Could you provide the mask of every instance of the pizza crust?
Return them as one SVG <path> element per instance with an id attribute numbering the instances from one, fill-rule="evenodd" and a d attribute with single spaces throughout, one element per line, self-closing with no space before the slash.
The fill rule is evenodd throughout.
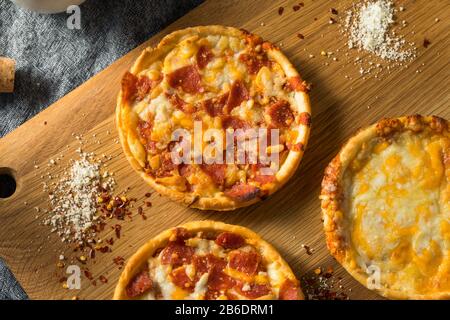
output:
<path id="1" fill-rule="evenodd" d="M 191 232 L 209 231 L 224 232 L 231 232 L 240 235 L 245 238 L 248 243 L 258 249 L 267 266 L 275 261 L 279 267 L 279 271 L 285 276 L 285 280 L 288 279 L 296 283 L 298 282 L 292 270 L 275 248 L 264 240 L 256 233 L 244 227 L 235 225 L 231 225 L 220 222 L 207 220 L 205 221 L 192 221 L 178 227 L 184 228 Z M 146 262 L 153 254 L 158 249 L 166 246 L 175 228 L 164 231 L 141 246 L 135 254 L 128 260 L 116 286 L 113 298 L 115 300 L 124 300 L 129 299 L 126 293 L 126 287 L 131 280 L 137 273 L 141 271 Z M 299 290 L 300 299 L 304 299 L 303 293 Z M 264 297 L 259 298 L 264 300 Z"/>
<path id="2" fill-rule="evenodd" d="M 219 211 L 232 210 L 254 204 L 262 199 L 257 197 L 247 201 L 236 201 L 219 193 L 209 197 L 201 197 L 167 188 L 145 173 L 143 162 L 145 162 L 140 155 L 144 150 L 132 128 L 136 124 L 130 111 L 130 107 L 123 97 L 122 90 L 118 95 L 116 111 L 116 123 L 122 147 L 126 157 L 135 171 L 139 174 L 144 181 L 159 193 L 193 208 L 205 210 L 215 210 Z M 181 40 L 193 35 L 224 35 L 242 38 L 251 34 L 233 27 L 215 26 L 199 26 L 176 31 L 167 36 L 154 48 L 147 48 L 143 51 L 130 70 L 135 75 L 163 57 L 178 44 Z M 290 150 L 286 159 L 276 174 L 276 180 L 269 191 L 269 195 L 277 191 L 292 177 L 299 165 L 308 142 L 310 131 L 310 124 L 300 124 L 298 128 L 299 134 L 296 142 L 303 146 L 302 150 L 296 151 Z M 287 77 L 295 77 L 300 75 L 279 48 L 270 44 L 270 48 L 267 52 L 268 56 L 280 64 Z M 296 108 L 298 113 L 304 113 L 311 114 L 310 102 L 308 94 L 304 92 L 295 92 L 296 105 L 291 105 L 292 108 Z"/>
<path id="3" fill-rule="evenodd" d="M 327 246 L 330 252 L 355 279 L 363 285 L 367 287 L 368 276 L 366 272 L 360 268 L 351 255 L 351 250 L 348 246 L 345 236 L 345 229 L 344 218 L 346 213 L 343 207 L 344 194 L 343 185 L 343 176 L 347 168 L 360 150 L 363 144 L 375 138 L 382 137 L 388 138 L 392 135 L 407 131 L 416 132 L 420 132 L 423 130 L 429 130 L 434 133 L 449 136 L 449 124 L 447 120 L 434 116 L 425 117 L 418 115 L 404 117 L 387 119 L 383 119 L 377 123 L 372 125 L 365 129 L 361 130 L 348 140 L 336 157 L 332 160 L 326 169 L 322 183 L 321 195 L 320 197 L 321 201 L 322 215 Z M 425 294 L 421 294 L 411 291 L 402 291 L 390 289 L 388 286 L 373 290 L 383 296 L 392 299 L 450 299 L 450 292 L 444 292 Z"/>

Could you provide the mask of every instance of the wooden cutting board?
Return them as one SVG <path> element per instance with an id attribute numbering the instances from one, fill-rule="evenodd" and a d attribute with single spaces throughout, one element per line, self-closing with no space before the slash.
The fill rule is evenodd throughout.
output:
<path id="1" fill-rule="evenodd" d="M 353 59 L 367 55 L 351 51 L 347 57 L 346 39 L 339 31 L 339 24 L 329 24 L 331 6 L 335 6 L 341 19 L 350 2 L 304 1 L 304 6 L 296 12 L 292 8 L 296 1 L 237 1 L 207 1 L 154 37 L 122 58 L 26 123 L 0 140 L 0 173 L 13 172 L 18 184 L 17 192 L 9 199 L 0 199 L 0 256 L 4 259 L 32 299 L 68 299 L 76 295 L 83 299 L 110 299 L 120 272 L 112 260 L 118 255 L 128 259 L 140 245 L 164 229 L 196 219 L 214 219 L 251 228 L 277 247 L 299 277 L 312 272 L 315 268 L 332 266 L 335 270 L 335 278 L 341 277 L 345 291 L 352 299 L 376 299 L 378 296 L 357 283 L 331 258 L 326 249 L 322 231 L 320 205 L 318 198 L 323 170 L 345 141 L 359 128 L 370 124 L 385 116 L 397 116 L 416 113 L 437 115 L 450 119 L 449 60 L 449 36 L 450 3 L 446 1 L 397 1 L 406 9 L 398 14 L 399 20 L 407 20 L 409 25 L 400 31 L 408 41 L 414 41 L 418 49 L 417 58 L 406 68 L 396 68 L 381 73 L 378 78 L 361 76 Z M 82 149 L 112 156 L 112 160 L 108 162 L 108 170 L 115 172 L 118 191 L 129 188 L 128 195 L 137 198 L 137 203 L 142 204 L 149 189 L 133 171 L 122 154 L 117 139 L 113 115 L 121 78 L 145 46 L 154 45 L 165 35 L 174 30 L 190 26 L 210 24 L 223 24 L 247 29 L 280 46 L 302 74 L 314 87 L 311 93 L 313 116 L 312 136 L 303 161 L 297 173 L 283 189 L 265 201 L 247 208 L 227 213 L 203 212 L 183 207 L 163 197 L 152 195 L 153 207 L 144 209 L 148 219 L 144 221 L 138 216 L 122 224 L 122 238 L 114 243 L 112 253 L 100 254 L 86 265 L 95 277 L 103 275 L 108 279 L 107 285 L 97 281 L 96 287 L 83 276 L 81 291 L 64 290 L 58 280 L 64 270 L 55 267 L 61 251 L 69 255 L 70 251 L 48 227 L 41 225 L 42 220 L 33 207 L 47 208 L 47 194 L 43 192 L 41 175 L 48 171 L 57 173 L 59 166 L 47 168 L 49 160 L 64 155 L 59 164 L 63 167 L 79 145 L 72 134 L 82 134 L 86 142 Z M 309 245 L 314 250 L 311 255 L 307 254 L 301 244 Z M 432 41 L 428 48 L 423 48 L 424 37 Z M 320 51 L 333 52 L 331 57 L 322 56 Z M 284 6 L 284 13 L 279 16 L 279 6 Z M 305 39 L 299 39 L 298 33 L 304 34 Z M 104 237 L 112 233 L 106 230 Z"/>

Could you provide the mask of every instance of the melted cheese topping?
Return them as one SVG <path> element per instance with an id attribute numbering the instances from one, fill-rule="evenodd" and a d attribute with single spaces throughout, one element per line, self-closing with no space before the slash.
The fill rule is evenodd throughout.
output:
<path id="1" fill-rule="evenodd" d="M 450 167 L 444 163 L 444 155 L 449 154 L 450 140 L 448 136 L 404 132 L 396 137 L 391 143 L 377 138 L 362 146 L 359 154 L 352 162 L 344 175 L 345 211 L 349 213 L 346 217 L 346 229 L 350 230 L 347 236 L 351 240 L 352 258 L 363 271 L 374 266 L 380 270 L 381 285 L 393 290 L 414 292 L 421 294 L 446 291 L 450 291 L 450 177 Z"/>
<path id="2" fill-rule="evenodd" d="M 171 265 L 166 265 L 162 264 L 161 260 L 162 252 L 158 256 L 148 259 L 149 273 L 152 280 L 154 289 L 139 298 L 151 300 L 155 299 L 174 300 L 192 299 L 199 300 L 203 300 L 208 289 L 208 282 L 209 272 L 201 275 L 195 285 L 193 292 L 189 292 L 179 287 L 172 282 L 170 274 L 173 269 Z M 276 261 L 262 268 L 267 268 L 267 272 L 261 271 L 253 276 L 249 276 L 241 272 L 234 270 L 227 265 L 223 272 L 228 275 L 243 282 L 243 288 L 250 288 L 250 284 L 254 283 L 259 285 L 268 284 L 271 286 L 274 297 L 278 297 L 278 292 L 282 283 L 286 278 L 280 270 L 280 267 Z M 197 256 L 203 256 L 210 254 L 228 261 L 228 255 L 230 251 L 216 244 L 215 241 L 194 237 L 186 240 L 186 245 L 192 247 Z M 192 263 L 184 266 L 187 275 L 191 280 L 195 279 L 196 268 Z M 254 246 L 247 245 L 239 249 L 244 251 L 253 250 L 257 250 Z M 233 295 L 238 296 L 244 299 L 249 299 L 239 294 L 233 287 L 229 290 Z M 218 299 L 226 299 L 226 295 L 222 294 Z"/>

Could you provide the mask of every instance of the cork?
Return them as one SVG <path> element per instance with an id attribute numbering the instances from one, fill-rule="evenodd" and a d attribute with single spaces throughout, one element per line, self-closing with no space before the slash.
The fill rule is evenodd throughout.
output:
<path id="1" fill-rule="evenodd" d="M 15 61 L 12 59 L 4 57 L 0 57 L 0 93 L 10 93 L 14 91 L 15 68 Z"/>

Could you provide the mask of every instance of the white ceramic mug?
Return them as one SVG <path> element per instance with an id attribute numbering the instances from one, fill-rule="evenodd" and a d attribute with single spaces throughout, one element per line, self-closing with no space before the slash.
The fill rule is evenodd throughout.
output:
<path id="1" fill-rule="evenodd" d="M 24 8 L 34 11 L 42 13 L 57 13 L 66 11 L 70 5 L 79 5 L 86 0 L 10 0 L 14 3 Z"/>

